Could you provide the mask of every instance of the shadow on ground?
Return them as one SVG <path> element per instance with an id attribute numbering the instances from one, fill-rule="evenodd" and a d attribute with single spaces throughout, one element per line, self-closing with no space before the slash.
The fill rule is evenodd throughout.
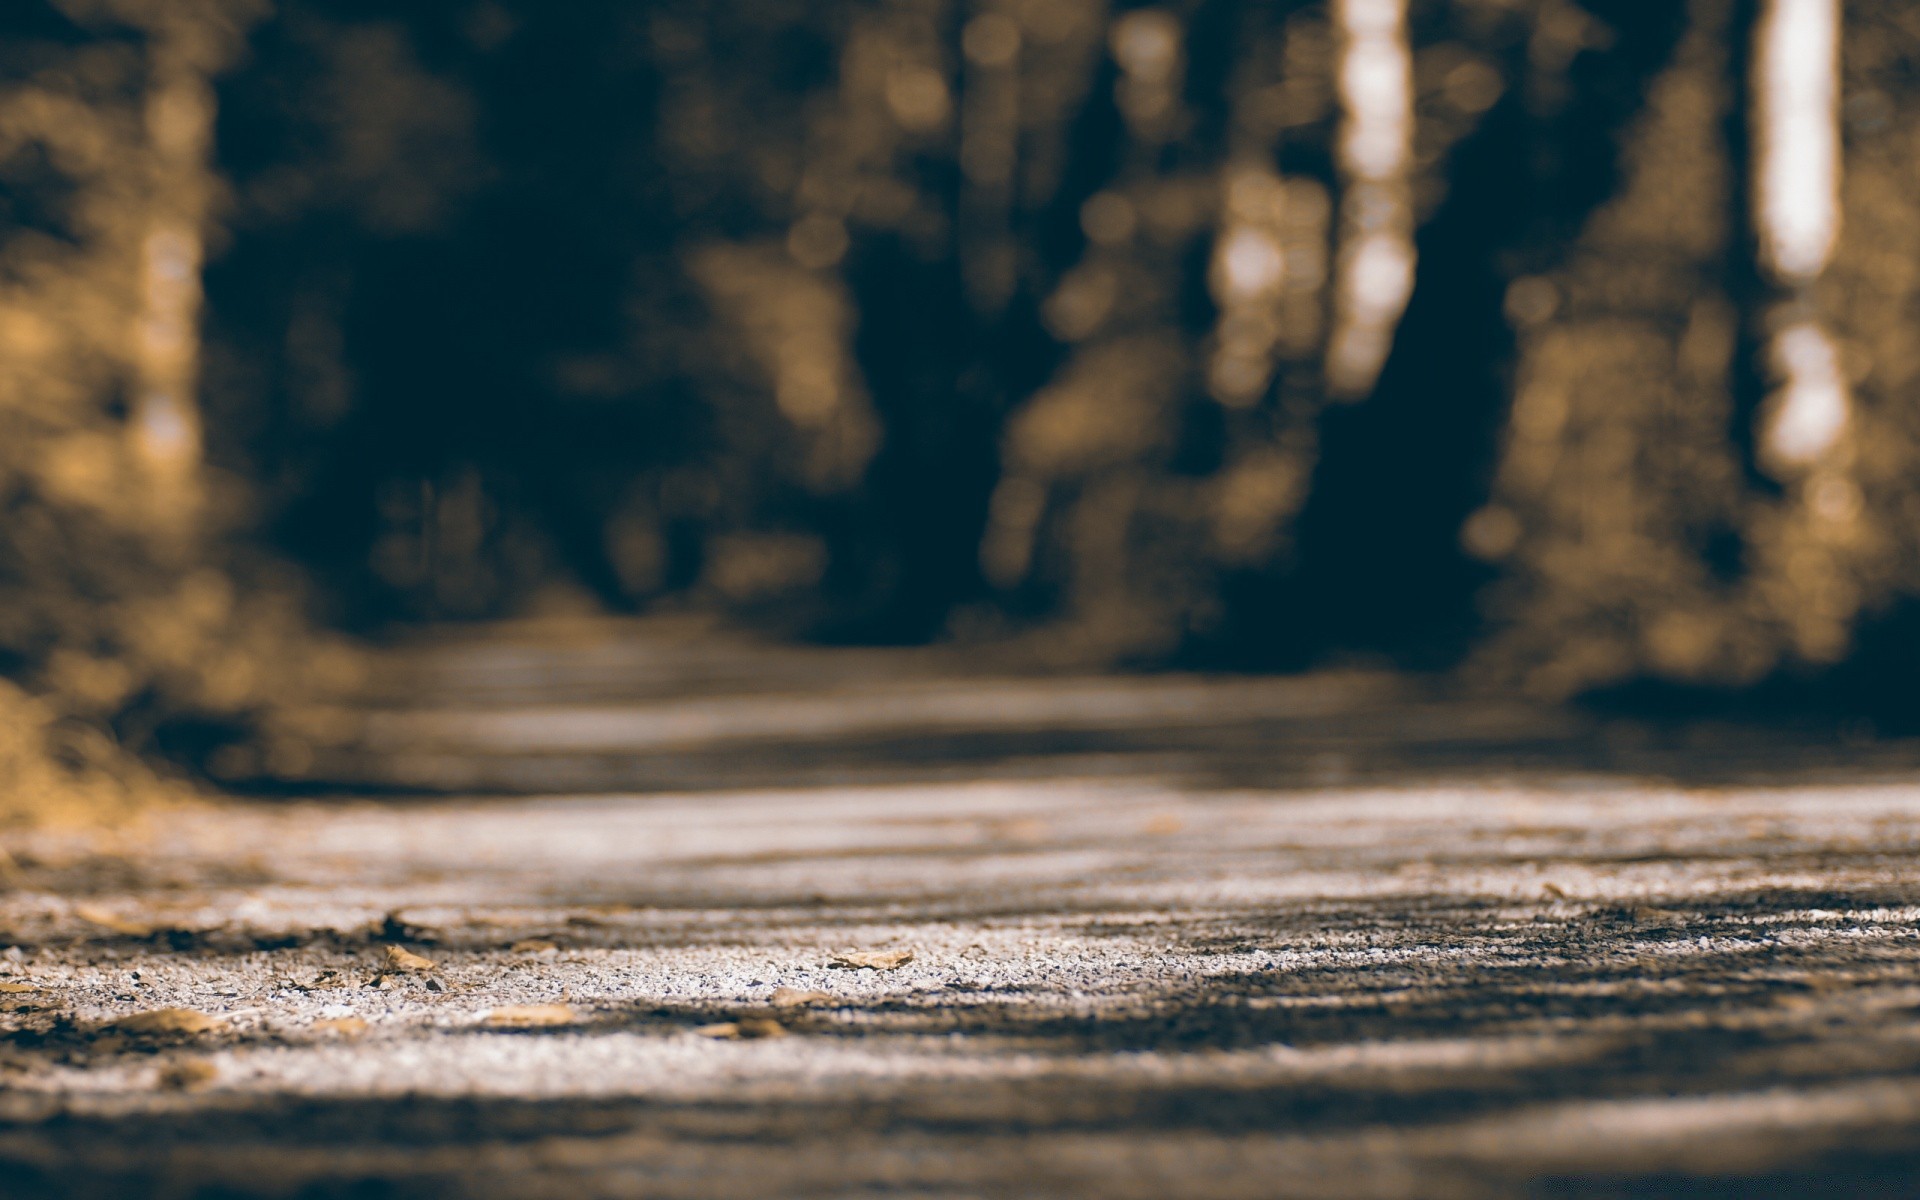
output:
<path id="1" fill-rule="evenodd" d="M 1908 744 L 1729 726 L 1647 727 L 1489 704 L 1378 676 L 1030 680 L 894 659 L 670 655 L 656 644 L 464 644 L 424 649 L 346 737 L 315 747 L 303 786 L 414 787 L 404 798 L 281 798 L 185 813 L 113 844 L 22 840 L 0 913 L 0 1168 L 8 1197 L 1131 1196 L 1894 1195 L 1920 1187 L 1920 824 Z M 204 1013 L 206 1025 L 158 1034 L 122 1022 L 165 1007 Z M 911 947 L 898 969 L 835 969 L 839 951 Z M 494 1016 L 530 1004 L 561 1012 L 546 1028 L 500 1028 Z M 387 946 L 402 945 L 426 965 L 395 968 Z"/>

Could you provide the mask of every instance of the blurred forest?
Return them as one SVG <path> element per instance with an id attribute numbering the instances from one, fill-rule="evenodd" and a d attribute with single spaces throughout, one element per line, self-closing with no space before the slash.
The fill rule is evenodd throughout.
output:
<path id="1" fill-rule="evenodd" d="M 123 788 L 109 743 L 199 753 L 300 694 L 351 685 L 356 659 L 342 633 L 587 606 L 614 612 L 706 608 L 824 642 L 991 642 L 1047 663 L 1280 669 L 1377 660 L 1552 699 L 1610 691 L 1648 703 L 1699 692 L 1815 702 L 1898 723 L 1920 651 L 1920 553 L 1920 338 L 1920 8 L 1881 0 L 1632 0 L 1195 0 L 1148 6 L 1089 0 L 12 0 L 0 10 L 0 489 L 0 776 Z"/>

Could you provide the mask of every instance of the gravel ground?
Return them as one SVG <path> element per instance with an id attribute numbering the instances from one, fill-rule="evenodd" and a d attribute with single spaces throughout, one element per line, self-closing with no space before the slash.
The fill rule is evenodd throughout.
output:
<path id="1" fill-rule="evenodd" d="M 1487 1196 L 1920 1194 L 1920 792 L 1894 772 L 1766 786 L 1664 779 L 1482 757 L 1483 770 L 1394 779 L 1249 784 L 1217 742 L 1200 737 L 1178 755 L 1060 756 L 1049 771 L 956 764 L 851 772 L 848 781 L 636 793 L 239 801 L 160 815 L 139 831 L 18 837 L 0 904 L 0 1195 L 13 1196 Z M 728 753 L 767 760 L 734 728 Z"/>

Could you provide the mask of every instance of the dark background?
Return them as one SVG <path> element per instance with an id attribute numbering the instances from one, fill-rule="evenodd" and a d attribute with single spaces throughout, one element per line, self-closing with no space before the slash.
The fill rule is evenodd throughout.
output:
<path id="1" fill-rule="evenodd" d="M 1208 281 L 1225 179 L 1246 164 L 1329 198 L 1339 253 L 1338 37 L 1325 4 L 1020 5 L 322 0 L 188 5 L 22 0 L 0 15 L 0 68 L 10 89 L 68 89 L 107 122 L 138 108 L 168 35 L 206 21 L 244 31 L 215 68 L 201 387 L 213 519 L 198 553 L 243 599 L 274 594 L 303 615 L 245 643 L 257 658 L 322 629 L 378 637 L 419 625 L 547 613 L 713 611 L 787 637 L 827 643 L 982 643 L 1042 664 L 1273 670 L 1358 662 L 1449 673 L 1482 687 L 1659 712 L 1758 707 L 1907 727 L 1920 563 L 1906 550 L 1920 440 L 1896 361 L 1917 297 L 1874 291 L 1875 228 L 1908 228 L 1906 121 L 1920 33 L 1898 4 L 1849 7 L 1842 88 L 1847 176 L 1848 224 L 1831 277 L 1807 298 L 1863 356 L 1856 461 L 1865 513 L 1853 534 L 1809 557 L 1783 520 L 1800 493 L 1756 461 L 1754 432 L 1770 386 L 1763 341 L 1781 295 L 1758 265 L 1751 207 L 1754 3 L 1418 0 L 1411 5 L 1417 278 L 1387 361 L 1363 396 L 1330 395 L 1318 346 L 1286 359 L 1251 405 L 1209 396 L 1205 363 L 1223 318 Z M 268 703 L 213 700 L 118 616 L 132 597 L 172 589 L 191 565 L 146 533 L 112 529 L 30 482 L 45 429 L 20 419 L 7 465 L 18 524 L 0 566 L 17 608 L 40 615 L 0 630 L 7 672 L 55 698 L 79 696 L 71 650 L 135 663 L 130 682 L 72 706 L 134 741 L 178 712 Z M 96 179 L 29 137 L 0 160 L 0 248 L 53 245 L 85 262 L 91 234 L 72 219 Z M 1512 405 L 1557 339 L 1584 348 L 1551 486 L 1518 488 Z M 1712 381 L 1639 388 L 1605 331 L 1629 327 L 1679 354 L 1705 301 L 1732 315 L 1732 357 Z M 966 140 L 1001 83 L 967 45 L 987 17 L 1023 30 L 1010 109 L 1013 185 L 997 193 L 967 167 Z M 1177 32 L 1171 113 L 1155 126 L 1125 112 L 1115 31 L 1143 12 Z M 839 372 L 839 423 L 812 430 L 782 411 L 771 346 L 784 320 L 804 332 L 781 344 Z M 1094 265 L 1119 279 L 1112 316 L 1093 334 L 1064 332 L 1049 307 Z M 1846 580 L 1845 646 L 1810 652 L 1794 621 L 1824 575 Z M 981 567 L 1011 480 L 1028 490 L 1027 556 L 1000 576 Z M 1263 463 L 1288 480 L 1239 544 L 1222 540 L 1233 491 Z M 939 79 L 945 118 L 915 125 L 882 99 L 903 62 Z M 1135 205 L 1141 230 L 1119 246 L 1094 246 L 1082 226 L 1088 200 L 1117 194 Z M 1636 543 L 1583 542 L 1566 494 L 1633 516 Z M 125 422 L 126 396 L 103 384 L 68 426 L 112 432 Z M 1512 544 L 1469 552 L 1462 528 L 1495 508 L 1519 530 Z M 1564 304 L 1517 324 L 1513 286 L 1544 281 Z M 1677 614 L 1705 650 L 1679 658 L 1658 648 Z M 1581 468 L 1623 437 L 1635 447 L 1626 468 Z M 1459 99 L 1461 70 L 1495 84 L 1478 103 Z M 8 286 L 31 308 L 39 285 L 16 265 Z M 1674 213 L 1711 214 L 1707 245 Z M 105 53 L 114 71 L 69 71 Z"/>

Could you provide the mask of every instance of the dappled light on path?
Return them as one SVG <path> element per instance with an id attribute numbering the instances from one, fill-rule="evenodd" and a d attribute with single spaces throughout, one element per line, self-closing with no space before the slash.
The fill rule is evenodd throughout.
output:
<path id="1" fill-rule="evenodd" d="M 468 773 L 418 778 L 422 787 L 485 783 L 516 798 L 287 799 L 183 809 L 112 837 L 48 831 L 18 837 L 0 911 L 0 1165 L 30 1198 L 170 1186 L 246 1195 L 381 1183 L 409 1195 L 735 1195 L 1046 1188 L 1112 1196 L 1494 1196 L 1564 1180 L 1790 1182 L 1846 1150 L 1878 1148 L 1848 1169 L 1863 1189 L 1912 1176 L 1920 1149 L 1917 818 L 1905 743 L 1849 746 L 1783 730 L 1654 731 L 1442 697 L 1392 677 L 1024 679 L 920 652 L 783 651 L 713 640 L 595 641 L 590 624 L 441 636 L 396 655 L 384 705 L 351 748 L 309 748 L 308 765 L 393 774 L 423 755 Z M 616 782 L 649 774 L 679 788 L 630 792 Z"/>

